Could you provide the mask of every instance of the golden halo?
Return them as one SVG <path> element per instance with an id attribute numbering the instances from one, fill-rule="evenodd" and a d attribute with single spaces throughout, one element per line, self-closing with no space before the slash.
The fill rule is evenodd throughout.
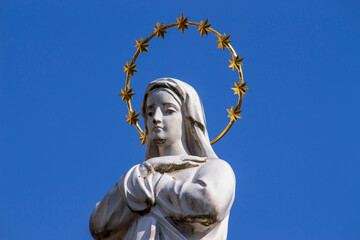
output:
<path id="1" fill-rule="evenodd" d="M 188 26 L 193 26 L 198 27 L 198 32 L 200 32 L 200 38 L 204 35 L 208 35 L 208 31 L 218 37 L 217 43 L 219 48 L 223 49 L 228 48 L 232 55 L 229 67 L 238 71 L 239 78 L 239 82 L 235 82 L 235 87 L 231 88 L 238 97 L 237 105 L 227 109 L 229 115 L 230 121 L 223 131 L 214 139 L 210 142 L 213 144 L 219 140 L 226 134 L 233 124 L 242 115 L 240 115 L 243 96 L 249 88 L 243 80 L 242 65 L 242 61 L 244 58 L 239 57 L 231 45 L 229 39 L 230 35 L 226 35 L 225 33 L 222 35 L 209 26 L 208 19 L 199 23 L 193 22 L 189 22 L 181 13 L 181 17 L 177 18 L 177 22 L 166 25 L 158 22 L 154 28 L 154 32 L 145 39 L 141 37 L 140 40 L 136 40 L 136 44 L 135 46 L 137 49 L 131 61 L 123 65 L 124 71 L 127 75 L 125 88 L 121 90 L 120 96 L 126 101 L 128 112 L 126 123 L 134 125 L 141 135 L 140 138 L 142 146 L 146 141 L 146 133 L 141 128 L 138 123 L 139 119 L 139 113 L 132 109 L 131 101 L 134 94 L 135 94 L 130 87 L 130 80 L 134 73 L 137 72 L 135 62 L 139 54 L 144 52 L 148 52 L 149 41 L 155 36 L 164 38 L 164 34 L 168 32 L 165 30 L 174 27 L 175 27 L 183 33 L 185 29 L 188 29 Z"/>

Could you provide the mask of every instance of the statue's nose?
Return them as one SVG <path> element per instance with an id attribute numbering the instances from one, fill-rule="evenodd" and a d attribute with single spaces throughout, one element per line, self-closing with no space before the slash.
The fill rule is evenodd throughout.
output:
<path id="1" fill-rule="evenodd" d="M 153 122 L 155 124 L 160 123 L 162 121 L 158 119 L 156 119 L 154 117 Z"/>
<path id="2" fill-rule="evenodd" d="M 159 108 L 157 108 L 154 113 L 153 120 L 153 122 L 154 124 L 159 123 L 161 122 L 162 114 Z"/>

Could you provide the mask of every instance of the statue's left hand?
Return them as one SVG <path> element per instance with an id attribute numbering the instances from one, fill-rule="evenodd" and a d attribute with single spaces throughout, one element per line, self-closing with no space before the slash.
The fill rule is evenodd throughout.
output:
<path id="1" fill-rule="evenodd" d="M 142 164 L 144 164 L 146 168 L 151 169 L 156 172 L 163 173 L 167 173 L 175 171 L 194 167 L 198 167 L 201 164 L 206 162 L 206 158 L 202 157 L 185 155 L 180 155 L 182 156 L 171 156 L 157 157 L 149 159 Z"/>

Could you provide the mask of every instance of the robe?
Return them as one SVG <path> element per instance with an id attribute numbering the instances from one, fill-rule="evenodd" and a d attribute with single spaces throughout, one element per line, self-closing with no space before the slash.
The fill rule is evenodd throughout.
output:
<path id="1" fill-rule="evenodd" d="M 168 240 L 199 239 L 215 239 L 219 240 L 226 239 L 227 233 L 229 214 L 235 195 L 235 177 L 232 169 L 228 163 L 222 160 L 213 158 L 198 166 L 171 172 L 146 172 L 146 165 L 140 164 L 133 167 L 128 171 L 96 206 L 90 220 L 90 231 L 94 239 L 121 240 L 135 240 L 162 239 Z"/>

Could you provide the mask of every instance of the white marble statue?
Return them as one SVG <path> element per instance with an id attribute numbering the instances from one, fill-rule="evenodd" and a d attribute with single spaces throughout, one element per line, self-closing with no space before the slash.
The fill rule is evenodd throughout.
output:
<path id="1" fill-rule="evenodd" d="M 218 158 L 211 146 L 208 135 L 202 103 L 196 91 L 189 85 L 179 80 L 168 78 L 161 78 L 150 83 L 146 90 L 141 110 L 144 119 L 146 132 L 146 154 L 144 162 L 133 167 L 125 174 L 96 206 L 90 220 L 90 230 L 94 239 L 166 239 L 206 239 L 219 240 L 226 239 L 227 233 L 229 214 L 235 196 L 235 177 L 232 169 L 227 162 Z"/>

